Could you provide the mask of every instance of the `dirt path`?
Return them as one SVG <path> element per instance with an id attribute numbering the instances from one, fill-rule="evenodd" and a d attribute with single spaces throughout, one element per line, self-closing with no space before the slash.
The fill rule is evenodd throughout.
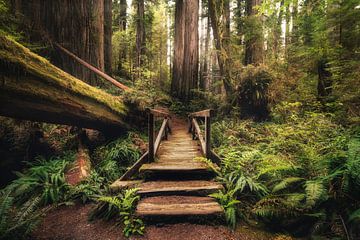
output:
<path id="1" fill-rule="evenodd" d="M 49 212 L 44 218 L 40 225 L 34 233 L 32 239 L 37 240 L 99 240 L 125 240 L 120 226 L 115 226 L 115 222 L 107 222 L 100 220 L 93 222 L 88 222 L 88 215 L 93 205 L 89 204 L 87 205 L 63 206 Z M 245 226 L 241 226 L 234 232 L 225 226 L 217 226 L 183 223 L 179 224 L 175 224 L 152 226 L 146 226 L 146 232 L 144 236 L 131 237 L 130 239 L 137 240 L 241 240 L 264 240 L 275 239 L 273 235 L 254 229 L 249 228 Z"/>

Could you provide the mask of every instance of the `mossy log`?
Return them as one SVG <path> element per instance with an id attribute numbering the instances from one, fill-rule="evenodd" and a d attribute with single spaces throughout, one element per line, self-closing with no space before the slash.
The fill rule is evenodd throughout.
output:
<path id="1" fill-rule="evenodd" d="M 125 122 L 129 117 L 129 111 L 121 97 L 111 95 L 101 90 L 87 84 L 56 67 L 43 58 L 33 53 L 29 50 L 9 37 L 5 36 L 0 36 L 0 115 L 21 119 L 44 122 L 59 124 L 63 124 L 95 129 L 114 133 L 114 131 L 121 130 L 128 127 Z"/>

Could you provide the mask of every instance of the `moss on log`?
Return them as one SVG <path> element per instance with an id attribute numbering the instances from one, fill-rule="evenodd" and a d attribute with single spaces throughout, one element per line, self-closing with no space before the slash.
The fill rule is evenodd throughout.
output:
<path id="1" fill-rule="evenodd" d="M 29 50 L 9 37 L 0 35 L 0 115 L 22 119 L 45 122 L 71 125 L 108 131 L 112 131 L 126 127 L 125 120 L 128 116 L 128 108 L 126 107 L 122 98 L 108 94 L 101 90 L 87 84 L 56 67 L 47 60 L 33 53 Z"/>

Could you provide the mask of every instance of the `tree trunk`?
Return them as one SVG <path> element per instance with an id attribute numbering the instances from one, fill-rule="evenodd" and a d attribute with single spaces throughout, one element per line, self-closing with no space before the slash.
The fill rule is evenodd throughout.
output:
<path id="1" fill-rule="evenodd" d="M 195 89 L 197 88 L 198 80 L 199 53 L 199 36 L 198 29 L 199 7 L 199 0 L 194 0 L 186 2 L 185 7 L 185 14 L 186 12 L 185 20 L 184 43 L 184 53 L 183 76 L 180 87 L 181 99 L 186 102 L 191 99 L 191 90 Z"/>
<path id="2" fill-rule="evenodd" d="M 243 4 L 244 0 L 237 0 L 237 5 L 235 13 L 236 19 L 236 27 L 238 40 L 238 44 L 241 45 L 243 44 L 243 24 L 244 26 L 243 19 Z"/>
<path id="3" fill-rule="evenodd" d="M 251 64 L 258 65 L 262 63 L 263 61 L 264 44 L 263 39 L 262 24 L 261 17 L 257 16 L 258 12 L 256 7 L 261 5 L 262 0 L 246 0 L 246 4 L 247 24 L 252 27 L 252 31 L 247 33 L 245 47 L 245 62 L 244 60 L 245 65 Z"/>
<path id="4" fill-rule="evenodd" d="M 113 74 L 112 73 L 112 0 L 104 0 L 104 56 L 105 72 L 109 75 Z"/>
<path id="5" fill-rule="evenodd" d="M 136 67 L 140 67 L 143 65 L 146 48 L 145 41 L 146 34 L 145 33 L 145 27 L 144 10 L 145 12 L 144 0 L 136 0 L 137 8 L 136 32 Z"/>
<path id="6" fill-rule="evenodd" d="M 275 57 L 275 59 L 278 59 L 281 53 L 281 47 L 283 43 L 282 40 L 282 29 L 283 15 L 283 11 L 282 9 L 284 4 L 284 0 L 282 0 L 280 3 L 280 8 L 276 26 L 274 27 L 273 42 L 274 40 L 273 49 L 273 53 Z"/>
<path id="7" fill-rule="evenodd" d="M 288 57 L 288 49 L 290 45 L 291 40 L 290 31 L 290 25 L 291 17 L 290 6 L 291 5 L 287 4 L 286 9 L 286 16 L 285 14 L 286 20 L 285 37 L 285 54 L 286 60 Z"/>
<path id="8" fill-rule="evenodd" d="M 217 51 L 217 58 L 219 66 L 221 78 L 222 78 L 227 97 L 228 97 L 232 94 L 233 90 L 233 89 L 230 82 L 230 67 L 226 64 L 230 62 L 225 58 L 228 58 L 230 53 L 225 51 L 228 50 L 222 45 L 226 42 L 224 42 L 220 35 L 220 31 L 219 26 L 220 22 L 219 20 L 220 16 L 217 13 L 216 8 L 217 10 L 216 1 L 214 0 L 210 0 L 208 1 L 209 7 L 209 12 L 211 21 L 211 25 L 213 30 L 214 41 L 215 43 L 215 47 Z M 228 28 L 228 24 L 226 22 L 224 27 L 226 29 Z M 228 17 L 225 17 L 225 19 L 228 19 Z M 225 5 L 221 6 L 223 8 L 224 6 Z M 227 33 L 225 33 L 226 37 Z M 228 20 L 225 21 L 227 22 Z"/>
<path id="9" fill-rule="evenodd" d="M 126 31 L 127 25 L 127 20 L 126 22 L 127 14 L 127 1 L 125 0 L 120 0 L 119 11 L 119 31 Z M 123 62 L 127 61 L 126 60 L 127 53 L 126 48 L 127 50 L 126 43 L 120 42 L 118 59 L 118 63 L 117 70 L 120 74 L 124 74 L 125 72 L 123 68 Z"/>
<path id="10" fill-rule="evenodd" d="M 14 2 L 24 17 L 24 22 L 32 31 L 30 36 L 32 41 L 41 41 L 50 39 L 61 44 L 82 59 L 99 69 L 104 71 L 104 0 L 78 0 L 75 5 L 72 1 L 54 0 L 51 1 L 37 0 L 30 1 L 26 0 L 18 0 Z M 97 76 L 87 69 L 75 62 L 65 54 L 55 51 L 50 57 L 52 62 L 59 67 L 73 75 L 93 85 L 100 85 L 101 83 Z"/>
<path id="11" fill-rule="evenodd" d="M 206 91 L 209 87 L 209 80 L 208 82 L 209 76 L 209 60 L 207 60 L 211 57 L 209 53 L 210 32 L 210 27 L 211 29 L 209 14 L 207 11 L 207 20 L 206 33 L 204 47 L 204 54 L 202 66 L 202 71 L 200 83 L 200 89 L 203 89 L 201 90 Z"/>
<path id="12" fill-rule="evenodd" d="M 183 69 L 184 57 L 184 42 L 185 20 L 185 4 L 183 0 L 177 0 L 175 8 L 175 18 L 174 46 L 173 69 L 172 75 L 171 92 L 174 97 L 180 97 L 180 84 L 182 80 Z"/>
<path id="13" fill-rule="evenodd" d="M 108 132 L 116 132 L 126 127 L 125 121 L 130 115 L 122 99 L 117 98 L 87 84 L 64 72 L 51 64 L 45 59 L 33 53 L 28 49 L 3 36 L 0 36 L 0 72 L 1 70 L 0 83 L 0 115 L 34 121 L 38 121 L 59 124 L 65 124 L 107 131 Z"/>

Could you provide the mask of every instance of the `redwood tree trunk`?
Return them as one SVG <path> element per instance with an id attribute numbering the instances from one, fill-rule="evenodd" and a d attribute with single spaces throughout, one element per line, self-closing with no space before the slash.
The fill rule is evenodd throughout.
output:
<path id="1" fill-rule="evenodd" d="M 24 22 L 29 27 L 33 34 L 31 34 L 31 40 L 43 40 L 48 37 L 52 40 L 59 43 L 84 60 L 101 70 L 104 70 L 104 0 L 77 0 L 75 5 L 73 1 L 55 0 L 50 1 L 42 0 L 17 0 L 15 5 L 24 16 Z M 79 64 L 62 52 L 56 51 L 50 56 L 53 63 L 64 70 L 77 77 L 93 85 L 99 85 L 102 81 L 93 73 Z"/>
<path id="2" fill-rule="evenodd" d="M 104 0 L 104 56 L 105 72 L 109 75 L 113 74 L 112 73 L 112 0 Z"/>
<path id="3" fill-rule="evenodd" d="M 217 52 L 217 58 L 219 66 L 220 72 L 223 82 L 227 97 L 229 97 L 233 91 L 230 81 L 230 70 L 229 61 L 228 57 L 230 53 L 227 45 L 229 40 L 224 40 L 229 37 L 230 18 L 229 9 L 225 9 L 222 23 L 220 20 L 220 16 L 217 10 L 220 7 L 215 4 L 220 4 L 214 0 L 208 0 L 209 8 L 209 12 L 211 23 L 215 45 Z M 227 0 L 223 2 L 221 9 L 228 8 L 229 2 Z M 224 34 L 221 34 L 220 29 L 220 24 L 222 24 L 222 28 L 225 30 Z M 225 52 L 227 54 L 222 54 Z M 223 35 L 223 37 L 220 36 Z"/>
<path id="4" fill-rule="evenodd" d="M 175 8 L 175 19 L 174 46 L 173 69 L 172 76 L 171 91 L 174 97 L 180 97 L 179 90 L 180 88 L 180 84 L 182 80 L 183 69 L 184 55 L 184 41 L 185 19 L 185 4 L 183 0 L 177 0 Z"/>
<path id="5" fill-rule="evenodd" d="M 185 14 L 186 12 L 185 20 L 184 43 L 184 54 L 183 75 L 180 91 L 182 100 L 186 101 L 190 100 L 191 96 L 191 90 L 197 88 L 198 82 L 198 76 L 199 54 L 199 35 L 198 31 L 199 5 L 199 0 L 193 0 L 191 1 L 187 1 L 185 5 Z"/>
<path id="6" fill-rule="evenodd" d="M 144 0 L 137 0 L 136 5 L 137 3 L 137 10 L 136 31 L 136 67 L 138 67 L 142 66 L 144 62 L 144 58 L 146 49 L 145 40 L 146 35 L 145 30 L 145 23 L 144 14 L 145 16 L 144 10 L 145 12 Z"/>
<path id="7" fill-rule="evenodd" d="M 261 17 L 257 16 L 258 12 L 256 7 L 261 5 L 262 0 L 246 0 L 246 4 L 247 24 L 251 26 L 251 31 L 247 33 L 245 45 L 245 62 L 244 60 L 245 65 L 251 64 L 258 65 L 262 63 L 263 61 L 264 44 L 263 39 L 262 26 Z"/>

